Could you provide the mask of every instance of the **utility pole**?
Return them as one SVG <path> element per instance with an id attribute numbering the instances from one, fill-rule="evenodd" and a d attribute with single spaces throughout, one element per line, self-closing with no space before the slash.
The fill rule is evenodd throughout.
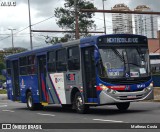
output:
<path id="1" fill-rule="evenodd" d="M 105 13 L 103 12 L 104 24 L 104 32 L 106 35 L 106 22 L 105 17 Z M 103 8 L 104 11 L 104 1 L 105 1 L 107 0 L 102 0 Z"/>
<path id="2" fill-rule="evenodd" d="M 31 19 L 30 6 L 30 1 L 28 0 L 28 6 L 29 18 L 29 24 L 30 36 L 30 45 L 31 51 L 33 49 L 32 38 L 31 23 Z"/>
<path id="3" fill-rule="evenodd" d="M 81 38 L 79 36 L 79 28 L 78 21 L 78 17 L 77 4 L 77 0 L 74 0 L 75 14 L 75 38 L 77 39 Z"/>
<path id="4" fill-rule="evenodd" d="M 14 45 L 13 38 L 13 30 L 17 30 L 15 29 L 9 29 L 7 30 L 11 30 L 12 42 L 12 49 L 14 49 Z"/>

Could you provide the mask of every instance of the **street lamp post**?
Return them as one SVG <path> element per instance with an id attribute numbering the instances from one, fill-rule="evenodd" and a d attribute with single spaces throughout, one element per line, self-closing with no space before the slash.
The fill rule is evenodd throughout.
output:
<path id="1" fill-rule="evenodd" d="M 9 29 L 7 30 L 11 30 L 12 42 L 12 49 L 14 49 L 14 45 L 13 38 L 13 30 L 17 30 L 15 29 Z"/>
<path id="2" fill-rule="evenodd" d="M 104 32 L 106 35 L 106 22 L 105 17 L 105 13 L 103 13 L 104 23 Z M 105 1 L 107 0 L 102 0 L 103 8 L 104 11 L 104 1 Z"/>
<path id="3" fill-rule="evenodd" d="M 32 38 L 31 23 L 31 19 L 30 6 L 30 1 L 28 0 L 28 6 L 29 18 L 29 23 L 30 35 L 30 45 L 31 51 L 33 49 Z"/>
<path id="4" fill-rule="evenodd" d="M 76 22 L 75 27 L 75 35 L 76 39 L 79 39 L 79 31 L 78 18 L 77 5 L 77 0 L 74 0 L 74 4 L 75 12 L 75 24 Z"/>

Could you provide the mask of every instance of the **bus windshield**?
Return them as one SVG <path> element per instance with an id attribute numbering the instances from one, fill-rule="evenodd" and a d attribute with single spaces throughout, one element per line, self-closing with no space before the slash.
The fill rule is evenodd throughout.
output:
<path id="1" fill-rule="evenodd" d="M 133 77 L 131 78 L 142 77 L 146 77 L 150 75 L 149 60 L 149 56 L 148 51 L 146 47 L 128 47 L 124 48 L 120 47 L 112 47 L 108 48 L 101 48 L 99 49 L 100 55 L 100 66 L 98 67 L 99 69 L 99 76 L 103 78 L 122 78 L 122 77 L 126 78 Z"/>

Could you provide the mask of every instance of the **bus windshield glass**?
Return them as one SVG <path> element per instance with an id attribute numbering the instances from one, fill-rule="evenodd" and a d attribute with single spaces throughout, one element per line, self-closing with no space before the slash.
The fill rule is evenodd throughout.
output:
<path id="1" fill-rule="evenodd" d="M 100 48 L 99 50 L 100 54 L 99 64 L 98 68 L 99 74 L 100 77 L 105 78 L 126 78 L 130 77 L 134 78 L 141 77 L 147 77 L 150 75 L 149 60 L 149 56 L 148 51 L 146 47 L 140 47 L 136 46 L 138 47 L 128 47 L 124 48 L 120 47 Z"/>

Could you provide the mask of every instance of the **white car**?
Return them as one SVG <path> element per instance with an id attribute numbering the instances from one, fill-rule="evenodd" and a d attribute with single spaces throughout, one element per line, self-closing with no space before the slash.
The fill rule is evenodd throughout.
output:
<path id="1" fill-rule="evenodd" d="M 5 81 L 2 85 L 3 89 L 6 89 L 6 85 L 7 86 Z"/>

